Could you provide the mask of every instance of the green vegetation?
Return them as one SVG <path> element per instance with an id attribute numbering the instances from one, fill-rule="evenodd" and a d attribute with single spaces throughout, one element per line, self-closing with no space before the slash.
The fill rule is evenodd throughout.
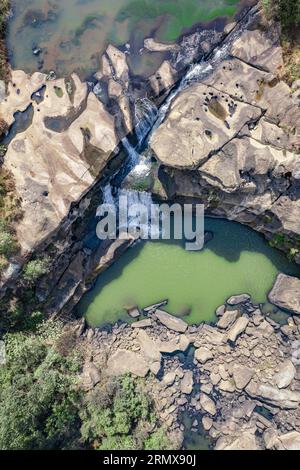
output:
<path id="1" fill-rule="evenodd" d="M 25 267 L 23 271 L 23 278 L 28 284 L 33 285 L 38 281 L 40 277 L 41 277 L 49 272 L 49 265 L 50 261 L 47 257 L 43 259 L 39 259 L 30 261 Z"/>
<path id="2" fill-rule="evenodd" d="M 300 253 L 300 237 L 296 237 L 296 238 L 292 240 L 288 237 L 285 235 L 281 234 L 277 233 L 279 234 L 274 234 L 272 239 L 269 242 L 270 246 L 284 251 L 287 253 L 288 258 L 290 261 L 294 261 L 296 256 Z"/>
<path id="3" fill-rule="evenodd" d="M 2 270 L 7 266 L 8 260 L 18 249 L 14 231 L 11 223 L 16 220 L 20 216 L 19 203 L 14 194 L 14 185 L 10 173 L 1 167 L 0 168 L 0 276 Z M 0 151 L 2 156 L 6 150 L 4 146 L 1 146 Z"/>
<path id="4" fill-rule="evenodd" d="M 5 338 L 7 365 L 0 368 L 0 398 L 1 402 L 0 417 L 0 449 L 14 450 L 19 449 L 40 449 L 71 448 L 76 438 L 79 423 L 78 410 L 78 402 L 80 394 L 77 384 L 77 375 L 80 365 L 79 357 L 72 355 L 63 358 L 56 350 L 56 343 L 60 335 L 62 325 L 57 322 L 49 321 L 40 325 L 36 335 L 21 333 L 7 334 Z"/>
<path id="5" fill-rule="evenodd" d="M 151 432 L 156 424 L 156 418 L 152 410 L 152 403 L 144 388 L 142 380 L 134 379 L 127 375 L 121 379 L 102 383 L 96 387 L 89 398 L 89 402 L 81 413 L 83 424 L 81 430 L 82 437 L 92 447 L 101 450 L 134 450 L 146 448 L 152 443 L 151 439 L 159 446 L 155 448 L 160 450 L 162 444 L 165 448 L 172 448 L 170 442 L 165 438 L 161 444 L 155 437 L 155 432 L 150 438 Z M 161 429 L 158 432 L 163 435 L 166 432 Z"/>
<path id="6" fill-rule="evenodd" d="M 72 329 L 65 329 L 61 322 L 52 320 L 44 321 L 41 313 L 34 313 L 27 322 L 31 330 L 8 333 L 4 336 L 6 351 L 6 364 L 0 367 L 0 449 L 10 450 L 25 449 L 95 449 L 99 450 L 130 449 L 172 449 L 172 445 L 166 437 L 165 430 L 161 429 L 153 410 L 153 405 L 142 379 L 135 379 L 130 376 L 125 376 L 118 379 L 111 379 L 103 375 L 99 384 L 86 394 L 82 389 L 80 376 L 84 360 Z"/>
<path id="7" fill-rule="evenodd" d="M 62 98 L 63 96 L 63 92 L 62 88 L 58 87 L 59 86 L 54 86 L 54 90 L 56 95 L 58 98 Z"/>
<path id="8" fill-rule="evenodd" d="M 0 80 L 6 80 L 8 75 L 7 59 L 6 54 L 6 50 L 4 42 L 5 33 L 7 16 L 9 11 L 9 0 L 0 0 Z"/>
<path id="9" fill-rule="evenodd" d="M 300 79 L 300 0 L 261 0 L 265 13 L 267 19 L 277 18 L 280 22 L 282 27 L 282 36 L 281 40 L 284 54 L 284 59 L 285 69 L 284 78 L 290 86 L 295 80 Z"/>

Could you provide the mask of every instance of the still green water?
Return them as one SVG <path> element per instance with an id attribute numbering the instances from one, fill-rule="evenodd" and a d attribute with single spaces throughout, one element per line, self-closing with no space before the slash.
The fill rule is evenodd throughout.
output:
<path id="1" fill-rule="evenodd" d="M 13 67 L 22 69 L 28 72 L 35 71 L 39 59 L 32 54 L 32 48 L 39 47 L 45 50 L 42 56 L 44 60 L 43 71 L 55 70 L 61 76 L 77 71 L 83 78 L 99 68 L 99 57 L 109 42 L 119 46 L 128 43 L 132 46 L 129 60 L 135 73 L 152 74 L 163 59 L 161 54 L 146 53 L 140 56 L 139 52 L 145 38 L 151 36 L 160 41 L 174 41 L 184 32 L 201 22 L 208 22 L 219 17 L 232 17 L 236 12 L 240 0 L 62 0 L 12 0 L 14 15 L 10 22 L 8 43 Z"/>
<path id="2" fill-rule="evenodd" d="M 202 252 L 188 252 L 176 241 L 143 242 L 132 248 L 108 270 L 100 276 L 94 289 L 85 295 L 79 306 L 79 313 L 85 315 L 90 325 L 95 327 L 121 319 L 127 319 L 127 314 L 123 307 L 137 305 L 142 308 L 165 299 L 170 299 L 166 310 L 177 315 L 183 315 L 190 324 L 215 320 L 215 309 L 233 294 L 250 293 L 254 302 L 265 303 L 278 271 L 300 277 L 300 267 L 289 263 L 285 256 L 269 246 L 261 236 L 253 231 L 236 223 L 214 219 L 206 219 L 205 229 L 214 232 L 214 239 L 208 243 Z"/>

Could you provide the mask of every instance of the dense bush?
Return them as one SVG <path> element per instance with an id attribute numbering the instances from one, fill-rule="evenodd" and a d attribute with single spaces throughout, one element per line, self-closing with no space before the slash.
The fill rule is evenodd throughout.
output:
<path id="1" fill-rule="evenodd" d="M 25 266 L 23 273 L 23 278 L 27 283 L 32 285 L 33 284 L 41 277 L 49 272 L 49 260 L 50 259 L 47 258 L 43 259 L 39 259 L 31 261 Z"/>
<path id="2" fill-rule="evenodd" d="M 37 335 L 20 333 L 7 334 L 5 338 L 7 362 L 6 366 L 0 368 L 0 449 L 34 449 L 67 448 L 73 445 L 75 440 L 79 423 L 78 410 L 78 402 L 80 395 L 77 385 L 77 373 L 79 369 L 79 360 L 74 356 L 66 358 L 59 355 L 54 348 L 55 342 L 60 333 L 61 327 L 60 323 L 48 322 L 40 325 Z"/>
<path id="3" fill-rule="evenodd" d="M 83 360 L 76 351 L 76 347 L 70 348 L 72 332 L 67 333 L 59 321 L 41 321 L 41 314 L 35 314 L 32 320 L 35 324 L 35 333 L 22 332 L 6 334 L 5 338 L 7 362 L 5 366 L 0 367 L 0 449 L 68 449 L 89 448 L 101 450 L 150 449 L 173 449 L 165 435 L 165 431 L 161 429 L 153 412 L 153 406 L 142 380 L 126 376 L 119 379 L 110 379 L 103 377 L 100 383 L 90 392 L 84 393 L 80 386 L 80 375 Z M 62 342 L 67 342 L 67 347 L 62 347 Z"/>
<path id="4" fill-rule="evenodd" d="M 262 0 L 262 4 L 265 11 L 268 16 L 276 16 L 281 22 L 282 26 L 284 30 L 292 30 L 292 28 L 300 26 L 300 0 Z"/>

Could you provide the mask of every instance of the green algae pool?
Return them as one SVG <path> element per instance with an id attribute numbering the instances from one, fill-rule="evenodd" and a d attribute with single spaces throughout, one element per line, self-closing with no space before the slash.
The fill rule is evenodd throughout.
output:
<path id="1" fill-rule="evenodd" d="M 139 52 L 145 38 L 150 36 L 165 42 L 175 41 L 181 34 L 189 30 L 196 24 L 222 17 L 230 19 L 237 11 L 240 1 L 235 0 L 61 0 L 12 0 L 14 15 L 10 21 L 8 43 L 12 66 L 30 72 L 36 71 L 39 61 L 43 60 L 42 71 L 55 70 L 61 77 L 76 71 L 84 78 L 99 68 L 100 55 L 109 43 L 119 46 L 130 43 L 131 49 L 129 60 L 136 73 L 150 74 L 154 72 L 163 59 L 162 54 L 147 53 L 141 56 Z M 34 56 L 32 51 L 36 48 L 42 48 L 42 54 Z"/>
<path id="2" fill-rule="evenodd" d="M 214 237 L 201 252 L 188 252 L 176 241 L 142 242 L 128 251 L 108 270 L 100 276 L 94 288 L 84 296 L 78 308 L 78 313 L 85 315 L 89 324 L 95 327 L 114 322 L 120 319 L 129 319 L 123 307 L 135 305 L 143 307 L 165 299 L 170 299 L 166 309 L 171 313 L 183 316 L 190 324 L 215 321 L 215 309 L 233 294 L 250 293 L 254 302 L 263 303 L 267 301 L 267 295 L 279 271 L 300 277 L 300 267 L 288 262 L 284 255 L 269 246 L 261 236 L 253 231 L 236 223 L 215 219 L 206 219 L 205 229 L 214 232 Z"/>

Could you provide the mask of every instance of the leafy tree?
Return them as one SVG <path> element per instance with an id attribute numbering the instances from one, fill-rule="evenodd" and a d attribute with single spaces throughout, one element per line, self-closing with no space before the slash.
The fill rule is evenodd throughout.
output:
<path id="1" fill-rule="evenodd" d="M 80 365 L 78 359 L 73 356 L 66 358 L 59 355 L 54 348 L 56 339 L 59 335 L 58 323 L 48 321 L 40 326 L 36 335 L 21 333 L 7 334 L 5 338 L 6 348 L 7 366 L 0 368 L 0 449 L 16 450 L 21 449 L 48 449 L 72 447 L 79 435 L 77 430 L 80 426 L 78 411 L 78 404 L 80 400 L 80 393 L 77 386 L 77 375 Z"/>

